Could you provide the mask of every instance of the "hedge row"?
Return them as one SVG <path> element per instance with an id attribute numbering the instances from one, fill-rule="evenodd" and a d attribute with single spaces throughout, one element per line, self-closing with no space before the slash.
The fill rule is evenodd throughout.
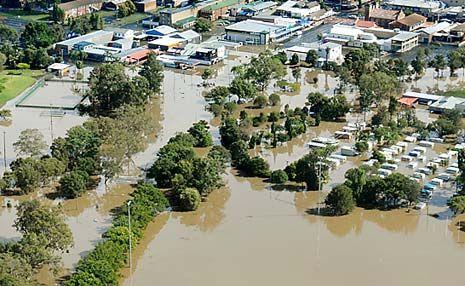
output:
<path id="1" fill-rule="evenodd" d="M 113 285 L 117 286 L 120 276 L 120 270 L 125 265 L 128 258 L 129 246 L 128 248 L 129 235 L 127 209 L 127 202 L 118 211 L 113 222 L 112 226 L 103 236 L 104 240 L 98 244 L 94 250 L 78 263 L 76 270 L 64 284 L 65 286 L 107 286 Z M 136 245 L 143 235 L 144 230 L 152 219 L 159 213 L 165 210 L 169 206 L 169 202 L 160 190 L 149 184 L 138 184 L 132 195 L 131 212 L 131 228 L 133 241 L 133 245 Z"/>

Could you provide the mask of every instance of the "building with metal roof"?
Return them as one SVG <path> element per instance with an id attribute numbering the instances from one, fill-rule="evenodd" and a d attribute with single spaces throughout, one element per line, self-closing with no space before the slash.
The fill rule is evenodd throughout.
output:
<path id="1" fill-rule="evenodd" d="M 265 45 L 271 42 L 278 42 L 288 38 L 304 27 L 299 25 L 296 22 L 284 24 L 285 22 L 278 24 L 248 19 L 244 21 L 233 24 L 225 28 L 226 32 L 225 39 L 229 41 L 240 42 L 247 44 Z"/>

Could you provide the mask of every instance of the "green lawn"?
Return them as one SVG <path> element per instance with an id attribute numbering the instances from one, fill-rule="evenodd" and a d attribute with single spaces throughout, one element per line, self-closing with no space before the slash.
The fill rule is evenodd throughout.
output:
<path id="1" fill-rule="evenodd" d="M 42 13 L 34 11 L 13 10 L 11 10 L 7 12 L 0 12 L 0 17 L 13 18 L 17 18 L 22 19 L 28 21 L 46 21 L 49 19 L 49 15 L 45 13 Z"/>
<path id="2" fill-rule="evenodd" d="M 450 90 L 442 93 L 443 96 L 452 96 L 456 97 L 465 98 L 465 89 L 453 89 L 455 90 Z"/>
<path id="3" fill-rule="evenodd" d="M 145 13 L 135 13 L 126 17 L 120 18 L 116 18 L 116 12 L 114 11 L 100 11 L 96 13 L 100 14 L 104 19 L 105 25 L 105 26 L 109 26 L 111 27 L 118 26 L 122 26 L 135 23 L 140 21 L 152 15 Z M 107 19 L 111 19 L 112 23 L 107 25 L 106 21 Z"/>
<path id="4" fill-rule="evenodd" d="M 0 85 L 4 86 L 4 89 L 0 93 L 0 106 L 2 106 L 8 101 L 14 98 L 20 94 L 26 89 L 35 83 L 37 79 L 43 75 L 43 71 L 25 70 L 21 71 L 20 75 L 11 74 L 12 71 L 8 70 L 0 71 Z M 12 72 L 20 72 L 18 69 Z"/>

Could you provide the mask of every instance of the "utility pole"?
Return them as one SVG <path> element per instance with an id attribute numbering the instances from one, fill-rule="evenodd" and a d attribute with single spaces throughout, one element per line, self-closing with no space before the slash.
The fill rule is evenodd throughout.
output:
<path id="1" fill-rule="evenodd" d="M 3 149 L 4 165 L 4 170 L 6 173 L 7 168 L 6 153 L 6 133 L 7 132 L 3 131 Z"/>
<path id="2" fill-rule="evenodd" d="M 129 238 L 129 266 L 130 286 L 132 286 L 133 285 L 132 280 L 132 240 L 131 221 L 131 217 L 130 206 L 132 202 L 133 201 L 129 201 L 127 202 L 128 210 L 128 220 Z"/>
<path id="3" fill-rule="evenodd" d="M 50 104 L 50 129 L 51 139 L 52 143 L 54 139 L 53 132 L 53 117 L 52 108 L 52 104 Z"/>

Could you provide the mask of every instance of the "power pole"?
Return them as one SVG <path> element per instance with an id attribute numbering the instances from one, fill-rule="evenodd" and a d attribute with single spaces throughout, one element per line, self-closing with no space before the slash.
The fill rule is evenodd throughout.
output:
<path id="1" fill-rule="evenodd" d="M 6 133 L 7 132 L 3 131 L 3 149 L 4 165 L 4 170 L 6 173 L 7 168 L 6 153 Z"/>

